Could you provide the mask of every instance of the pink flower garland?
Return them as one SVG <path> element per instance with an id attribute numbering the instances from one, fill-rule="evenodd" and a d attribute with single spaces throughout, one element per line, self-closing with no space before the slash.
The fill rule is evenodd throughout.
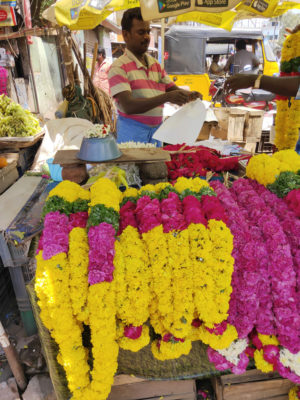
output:
<path id="1" fill-rule="evenodd" d="M 248 224 L 231 194 L 226 187 L 219 182 L 213 182 L 212 184 L 228 216 L 228 225 L 234 237 L 234 245 L 233 256 L 235 260 L 234 271 L 232 277 L 232 283 L 233 291 L 231 295 L 228 322 L 236 327 L 239 338 L 245 338 L 251 332 L 257 321 L 258 309 L 259 309 L 258 286 L 260 280 L 259 265 L 258 260 L 264 257 L 265 249 L 260 246 L 252 237 Z"/>
<path id="2" fill-rule="evenodd" d="M 136 205 L 136 204 L 130 201 L 127 201 L 120 209 L 120 225 L 118 235 L 120 235 L 126 227 L 130 225 L 131 226 L 137 228 L 137 223 L 135 215 Z"/>
<path id="3" fill-rule="evenodd" d="M 291 210 L 295 213 L 297 217 L 300 217 L 300 191 L 299 189 L 295 189 L 291 191 L 290 191 L 286 197 L 284 199 L 286 202 L 290 210 Z"/>
<path id="4" fill-rule="evenodd" d="M 280 223 L 276 217 L 252 188 L 250 183 L 244 179 L 240 179 L 234 183 L 232 190 L 236 193 L 240 205 L 247 211 L 249 219 L 252 223 L 260 228 L 267 248 L 269 256 L 268 271 L 272 289 L 270 299 L 266 299 L 266 306 L 271 300 L 273 304 L 274 321 L 276 330 L 273 332 L 260 332 L 263 333 L 275 333 L 282 346 L 293 352 L 298 352 L 300 349 L 300 318 L 297 308 L 296 283 L 296 275 L 294 269 L 291 251 L 287 238 L 281 227 Z M 262 308 L 263 313 L 265 308 Z"/>
<path id="5" fill-rule="evenodd" d="M 69 233 L 68 226 L 69 219 L 65 214 L 61 214 L 58 210 L 54 212 L 51 212 L 46 215 L 44 221 L 44 227 L 41 246 L 43 247 L 43 259 L 47 260 L 60 253 L 67 253 L 69 244 L 68 233 Z"/>
<path id="6" fill-rule="evenodd" d="M 203 195 L 201 198 L 201 204 L 204 215 L 207 220 L 212 219 L 218 220 L 227 223 L 228 219 L 224 209 L 220 201 L 217 197 L 207 195 Z"/>
<path id="7" fill-rule="evenodd" d="M 296 293 L 297 299 L 298 313 L 300 316 L 300 220 L 296 218 L 294 213 L 288 209 L 288 207 L 284 201 L 280 199 L 274 194 L 267 190 L 264 186 L 259 184 L 255 181 L 249 180 L 249 182 L 252 187 L 264 201 L 267 205 L 277 217 L 283 230 L 287 237 L 290 247 L 293 258 L 293 265 L 296 276 L 297 288 Z"/>
<path id="8" fill-rule="evenodd" d="M 198 199 L 194 196 L 193 195 L 189 195 L 184 198 L 182 202 L 183 209 L 183 213 L 187 226 L 188 226 L 193 223 L 196 224 L 202 224 L 206 226 L 207 226 L 207 220 L 206 220 L 202 210 L 201 204 Z"/>
<path id="9" fill-rule="evenodd" d="M 115 230 L 112 225 L 104 222 L 90 228 L 88 233 L 89 247 L 89 275 L 88 280 L 90 285 L 91 285 L 105 281 L 110 282 L 113 280 L 113 276 L 114 266 L 113 262 L 115 253 L 114 245 L 115 239 Z"/>
<path id="10" fill-rule="evenodd" d="M 168 193 L 168 198 L 162 199 L 160 204 L 161 212 L 161 219 L 163 226 L 164 234 L 173 230 L 184 230 L 187 226 L 184 217 L 182 213 L 182 204 L 178 195 L 173 192 Z"/>
<path id="11" fill-rule="evenodd" d="M 158 199 L 154 199 L 152 200 L 149 196 L 145 195 L 138 200 L 135 212 L 136 214 L 136 218 L 138 223 L 138 227 L 140 234 L 145 233 L 158 226 L 162 223 L 161 216 L 160 204 Z"/>

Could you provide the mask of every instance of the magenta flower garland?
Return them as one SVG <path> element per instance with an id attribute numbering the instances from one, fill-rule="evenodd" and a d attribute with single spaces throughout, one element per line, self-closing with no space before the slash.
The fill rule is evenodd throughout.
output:
<path id="1" fill-rule="evenodd" d="M 69 219 L 66 214 L 62 214 L 58 211 L 53 212 L 49 212 L 45 217 L 44 222 L 44 229 L 43 234 L 42 241 L 39 246 L 43 248 L 43 259 L 47 260 L 60 253 L 67 253 L 69 241 L 68 236 L 69 231 L 68 227 Z"/>

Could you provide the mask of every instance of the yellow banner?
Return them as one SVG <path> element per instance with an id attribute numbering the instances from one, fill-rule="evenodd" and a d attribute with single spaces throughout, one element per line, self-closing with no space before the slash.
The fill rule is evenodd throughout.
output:
<path id="1" fill-rule="evenodd" d="M 176 17 L 176 22 L 184 22 L 191 21 L 223 29 L 231 31 L 234 21 L 237 15 L 236 11 L 225 11 L 227 12 L 218 13 L 196 12 L 192 12 L 183 14 Z"/>

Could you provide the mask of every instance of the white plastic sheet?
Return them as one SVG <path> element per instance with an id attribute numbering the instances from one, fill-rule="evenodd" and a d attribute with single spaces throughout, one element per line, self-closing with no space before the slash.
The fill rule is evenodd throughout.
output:
<path id="1" fill-rule="evenodd" d="M 155 133 L 153 137 L 155 139 L 170 144 L 180 144 L 185 143 L 188 145 L 192 145 L 195 143 L 206 117 L 206 108 L 201 100 L 198 99 L 185 105 L 165 121 Z"/>

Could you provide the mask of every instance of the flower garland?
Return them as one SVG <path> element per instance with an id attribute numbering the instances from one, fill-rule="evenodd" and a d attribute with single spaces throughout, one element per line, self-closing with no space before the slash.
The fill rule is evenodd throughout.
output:
<path id="1" fill-rule="evenodd" d="M 275 141 L 275 145 L 279 150 L 286 149 L 294 149 L 298 140 L 300 123 L 300 101 L 293 98 L 289 101 L 287 98 L 281 97 L 277 101 L 277 111 L 275 123 L 276 132 Z M 281 63 L 281 75 L 299 75 L 297 58 L 300 59 L 300 50 L 298 44 L 300 37 L 299 31 L 287 37 L 283 45 Z"/>
<path id="2" fill-rule="evenodd" d="M 74 316 L 74 305 L 71 294 L 70 286 L 72 269 L 67 256 L 69 242 L 68 235 L 70 228 L 70 220 L 66 214 L 61 214 L 54 206 L 54 199 L 61 205 L 68 202 L 68 207 L 61 208 L 69 215 L 71 211 L 76 209 L 78 204 L 87 205 L 90 196 L 77 185 L 66 181 L 60 184 L 50 193 L 45 206 L 47 212 L 44 222 L 44 232 L 39 246 L 42 250 L 37 253 L 37 265 L 35 287 L 38 299 L 38 304 L 41 310 L 41 318 L 46 327 L 50 330 L 51 335 L 59 346 L 58 360 L 65 370 L 69 388 L 75 397 L 80 396 L 82 392 L 89 384 L 89 367 L 87 361 L 87 352 L 82 345 L 82 339 L 81 335 L 82 325 Z M 85 201 L 83 203 L 77 199 Z"/>
<path id="3" fill-rule="evenodd" d="M 246 180 L 240 179 L 234 183 L 233 188 L 237 196 L 240 205 L 246 210 L 251 221 L 260 228 L 267 248 L 270 259 L 268 268 L 270 280 L 272 288 L 272 300 L 273 304 L 272 308 L 274 315 L 274 325 L 275 331 L 260 332 L 270 334 L 275 333 L 281 345 L 294 352 L 300 351 L 300 319 L 297 309 L 297 300 L 296 289 L 297 285 L 296 278 L 291 250 L 286 236 L 280 225 L 280 223 L 276 217 L 252 188 Z M 291 327 L 291 320 L 296 322 L 293 322 Z"/>
<path id="4" fill-rule="evenodd" d="M 136 228 L 129 225 L 123 231 L 115 245 L 116 253 L 114 260 L 115 270 L 114 276 L 116 285 L 117 316 L 120 320 L 118 328 L 118 342 L 121 348 L 133 351 L 138 351 L 149 343 L 149 327 L 143 326 L 147 321 L 149 317 L 150 291 L 150 275 L 148 255 L 145 245 L 141 239 Z"/>
<path id="5" fill-rule="evenodd" d="M 116 300 L 115 283 L 113 279 L 114 266 L 113 262 L 115 251 L 114 247 L 115 239 L 115 235 L 118 230 L 117 222 L 115 218 L 115 212 L 118 216 L 121 195 L 115 184 L 107 178 L 101 178 L 94 183 L 90 189 L 91 193 L 90 211 L 88 225 L 91 226 L 88 233 L 88 237 L 90 249 L 89 254 L 89 282 L 90 284 L 88 298 L 89 318 L 90 324 L 93 360 L 92 380 L 87 392 L 83 398 L 89 398 L 92 392 L 94 397 L 100 400 L 105 400 L 109 395 L 113 381 L 114 375 L 117 369 L 117 360 L 119 347 L 117 343 L 116 310 Z"/>
<path id="6" fill-rule="evenodd" d="M 258 317 L 263 313 L 259 313 L 259 293 L 258 289 L 261 285 L 260 271 L 265 272 L 264 260 L 266 259 L 267 253 L 265 248 L 262 243 L 255 239 L 248 222 L 236 202 L 231 193 L 225 186 L 218 182 L 214 182 L 213 186 L 228 216 L 228 225 L 233 235 L 234 250 L 232 254 L 235 260 L 234 270 L 232 278 L 232 283 L 233 291 L 231 295 L 230 302 L 228 322 L 236 327 L 239 338 L 246 338 L 257 323 Z"/>

